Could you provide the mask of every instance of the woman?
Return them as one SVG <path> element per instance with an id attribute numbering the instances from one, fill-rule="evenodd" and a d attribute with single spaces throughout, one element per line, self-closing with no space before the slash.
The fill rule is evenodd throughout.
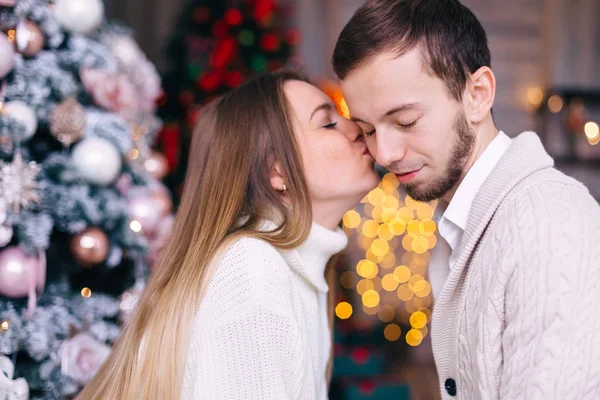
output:
<path id="1" fill-rule="evenodd" d="M 328 284 L 324 276 L 327 261 L 346 246 L 347 238 L 338 226 L 345 212 L 354 207 L 379 181 L 357 125 L 339 115 L 328 97 L 295 72 L 283 71 L 261 76 L 228 93 L 205 108 L 194 134 L 185 188 L 172 237 L 131 321 L 109 359 L 78 399 L 288 399 L 327 399 L 327 368 L 331 348 L 330 317 L 333 304 L 327 304 Z"/>

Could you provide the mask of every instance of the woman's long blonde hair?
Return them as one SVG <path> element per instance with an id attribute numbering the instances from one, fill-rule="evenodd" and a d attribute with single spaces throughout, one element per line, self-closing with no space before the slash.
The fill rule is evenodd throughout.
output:
<path id="1" fill-rule="evenodd" d="M 214 256 L 225 241 L 240 235 L 258 237 L 277 247 L 287 249 L 296 247 L 306 239 L 312 223 L 311 204 L 293 128 L 291 107 L 284 91 L 285 82 L 291 80 L 307 80 L 299 74 L 289 70 L 260 76 L 231 91 L 204 108 L 193 136 L 189 164 L 182 199 L 170 240 L 139 302 L 135 312 L 109 357 L 95 377 L 79 395 L 77 400 L 98 399 L 109 400 L 150 399 L 155 400 L 175 399 L 180 398 L 192 322 L 202 297 L 202 289 L 210 279 L 211 272 L 207 270 Z M 278 163 L 285 178 L 288 207 L 270 182 L 270 171 L 274 162 Z M 260 232 L 259 223 L 276 212 L 282 221 L 274 231 Z M 139 352 L 142 335 L 144 339 L 143 351 Z M 242 216 L 245 222 L 239 225 Z"/>

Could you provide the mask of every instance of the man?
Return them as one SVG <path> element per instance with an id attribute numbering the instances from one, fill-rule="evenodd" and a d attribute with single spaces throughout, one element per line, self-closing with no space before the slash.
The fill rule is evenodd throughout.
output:
<path id="1" fill-rule="evenodd" d="M 583 185 L 557 171 L 536 134 L 526 131 L 513 139 L 497 129 L 491 112 L 496 88 L 485 31 L 471 11 L 455 0 L 367 0 L 341 32 L 332 58 L 352 118 L 362 127 L 370 151 L 379 163 L 395 174 L 410 196 L 421 201 L 440 199 L 440 247 L 430 268 L 436 300 L 432 321 L 432 343 L 443 399 L 600 399 L 600 208 Z"/>

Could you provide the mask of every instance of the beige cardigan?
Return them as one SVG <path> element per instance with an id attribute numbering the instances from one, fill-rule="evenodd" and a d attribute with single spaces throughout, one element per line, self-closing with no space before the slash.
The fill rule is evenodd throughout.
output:
<path id="1" fill-rule="evenodd" d="M 473 204 L 458 257 L 444 285 L 434 308 L 432 324 L 433 348 L 443 399 L 545 399 L 600 399 L 600 208 L 583 185 L 553 168 L 553 162 L 534 133 L 526 132 L 514 139 L 512 145 L 481 188 Z"/>

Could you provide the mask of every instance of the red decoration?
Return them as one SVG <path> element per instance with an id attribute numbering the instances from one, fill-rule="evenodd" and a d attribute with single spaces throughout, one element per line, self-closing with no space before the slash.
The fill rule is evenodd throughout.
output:
<path id="1" fill-rule="evenodd" d="M 219 69 L 225 67 L 233 58 L 237 50 L 237 41 L 233 38 L 228 37 L 222 40 L 217 44 L 215 49 L 211 55 L 211 59 L 210 61 L 213 68 Z"/>
<path id="2" fill-rule="evenodd" d="M 179 157 L 180 139 L 180 131 L 179 127 L 177 123 L 172 123 L 168 124 L 165 124 L 159 135 L 158 141 L 159 141 L 163 153 L 167 159 L 167 162 L 169 171 L 173 171 L 176 166 Z"/>
<path id="3" fill-rule="evenodd" d="M 280 40 L 279 36 L 273 33 L 265 33 L 261 38 L 261 47 L 266 51 L 273 52 L 278 50 L 280 45 Z"/>
<path id="4" fill-rule="evenodd" d="M 280 69 L 284 66 L 284 64 L 278 60 L 270 60 L 267 65 L 267 69 L 271 72 L 276 71 Z"/>
<path id="5" fill-rule="evenodd" d="M 205 7 L 199 7 L 194 10 L 193 15 L 193 20 L 197 23 L 203 23 L 207 21 L 210 17 L 210 11 Z"/>
<path id="6" fill-rule="evenodd" d="M 193 102 L 194 100 L 194 95 L 192 92 L 188 91 L 182 91 L 179 95 L 179 101 L 181 105 L 185 108 L 189 107 Z"/>
<path id="7" fill-rule="evenodd" d="M 365 381 L 362 381 L 359 385 L 359 390 L 363 396 L 370 396 L 375 392 L 376 386 L 374 382 L 369 380 Z"/>
<path id="8" fill-rule="evenodd" d="M 187 119 L 188 128 L 189 127 L 194 127 L 196 124 L 201 113 L 202 106 L 197 106 L 188 110 Z"/>
<path id="9" fill-rule="evenodd" d="M 351 355 L 351 360 L 352 358 L 353 362 L 359 365 L 363 365 L 367 363 L 370 357 L 370 354 L 368 350 L 364 348 L 358 348 L 353 351 Z"/>
<path id="10" fill-rule="evenodd" d="M 233 26 L 238 25 L 242 22 L 242 16 L 241 12 L 237 9 L 230 9 L 225 12 L 225 19 L 226 23 Z"/>
<path id="11" fill-rule="evenodd" d="M 229 30 L 228 26 L 224 21 L 220 20 L 214 23 L 212 29 L 214 35 L 219 38 L 226 36 Z"/>
<path id="12" fill-rule="evenodd" d="M 200 79 L 198 83 L 201 89 L 207 91 L 211 91 L 217 89 L 221 83 L 222 79 L 219 73 L 215 71 L 209 71 Z"/>
<path id="13" fill-rule="evenodd" d="M 161 89 L 160 94 L 157 98 L 155 102 L 157 106 L 158 107 L 162 107 L 166 105 L 168 98 L 167 100 L 167 96 L 164 90 Z"/>
<path id="14" fill-rule="evenodd" d="M 300 40 L 300 33 L 298 30 L 294 29 L 288 29 L 285 33 L 285 37 L 284 39 L 286 43 L 292 46 L 299 44 Z"/>
<path id="15" fill-rule="evenodd" d="M 238 71 L 235 71 L 228 73 L 225 79 L 227 86 L 232 87 L 236 87 L 242 84 L 244 78 L 242 73 Z"/>
<path id="16" fill-rule="evenodd" d="M 272 14 L 275 9 L 275 4 L 273 0 L 256 0 L 254 12 L 255 18 L 259 21 L 264 23 Z"/>

